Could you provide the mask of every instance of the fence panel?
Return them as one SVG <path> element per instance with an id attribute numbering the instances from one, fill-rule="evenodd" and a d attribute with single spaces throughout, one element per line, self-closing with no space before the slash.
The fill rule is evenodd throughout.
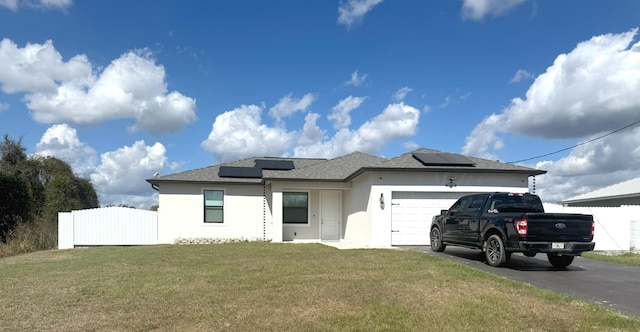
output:
<path id="1" fill-rule="evenodd" d="M 157 212 L 153 211 L 134 209 L 122 207 L 109 207 L 74 211 L 67 213 L 59 213 L 59 249 L 69 248 L 68 240 L 61 245 L 60 239 L 72 238 L 72 246 L 129 245 L 150 245 L 157 244 Z"/>

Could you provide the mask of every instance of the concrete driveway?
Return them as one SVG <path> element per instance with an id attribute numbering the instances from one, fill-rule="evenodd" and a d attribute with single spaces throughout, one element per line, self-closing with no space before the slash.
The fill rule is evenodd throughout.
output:
<path id="1" fill-rule="evenodd" d="M 416 250 L 464 264 L 472 267 L 559 293 L 567 294 L 571 296 L 600 304 L 627 315 L 640 317 L 640 268 L 577 257 L 569 267 L 561 269 L 552 267 L 548 262 L 545 254 L 539 254 L 532 259 L 519 254 L 513 254 L 510 263 L 507 267 L 499 268 L 488 266 L 483 253 L 479 250 L 453 247 L 449 246 L 443 253 L 432 252 L 429 246 L 405 246 L 405 248 Z"/>

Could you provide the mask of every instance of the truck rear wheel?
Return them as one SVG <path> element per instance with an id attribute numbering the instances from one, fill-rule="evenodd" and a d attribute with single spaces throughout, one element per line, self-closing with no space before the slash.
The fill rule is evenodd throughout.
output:
<path id="1" fill-rule="evenodd" d="M 573 261 L 575 256 L 559 255 L 553 254 L 548 252 L 547 256 L 549 261 L 554 267 L 559 268 L 563 268 L 569 266 Z"/>
<path id="2" fill-rule="evenodd" d="M 446 245 L 442 243 L 442 240 L 441 233 L 438 227 L 434 227 L 431 229 L 430 236 L 430 241 L 431 249 L 436 252 L 441 252 L 445 250 L 446 246 Z"/>
<path id="3" fill-rule="evenodd" d="M 485 244 L 485 254 L 487 261 L 487 263 L 491 266 L 497 267 L 506 265 L 510 257 L 510 253 L 507 253 L 504 247 L 503 241 L 501 237 L 496 234 L 492 234 L 487 240 Z"/>

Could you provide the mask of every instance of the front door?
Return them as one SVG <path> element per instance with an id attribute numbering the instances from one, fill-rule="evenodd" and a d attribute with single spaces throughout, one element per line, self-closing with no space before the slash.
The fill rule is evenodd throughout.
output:
<path id="1" fill-rule="evenodd" d="M 320 194 L 320 226 L 321 240 L 340 240 L 341 209 L 341 192 L 337 191 L 322 191 Z"/>

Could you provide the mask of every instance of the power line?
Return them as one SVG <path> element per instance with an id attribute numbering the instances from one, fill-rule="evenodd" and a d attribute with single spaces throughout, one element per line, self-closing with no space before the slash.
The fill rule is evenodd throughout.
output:
<path id="1" fill-rule="evenodd" d="M 584 142 L 579 143 L 573 146 L 565 148 L 549 153 L 529 158 L 510 162 L 506 162 L 512 164 L 527 161 L 544 157 L 552 155 L 569 150 L 570 150 L 579 146 L 584 145 L 611 135 L 621 131 L 638 124 L 640 120 L 639 120 L 630 124 L 618 129 L 603 135 L 594 138 Z"/>

